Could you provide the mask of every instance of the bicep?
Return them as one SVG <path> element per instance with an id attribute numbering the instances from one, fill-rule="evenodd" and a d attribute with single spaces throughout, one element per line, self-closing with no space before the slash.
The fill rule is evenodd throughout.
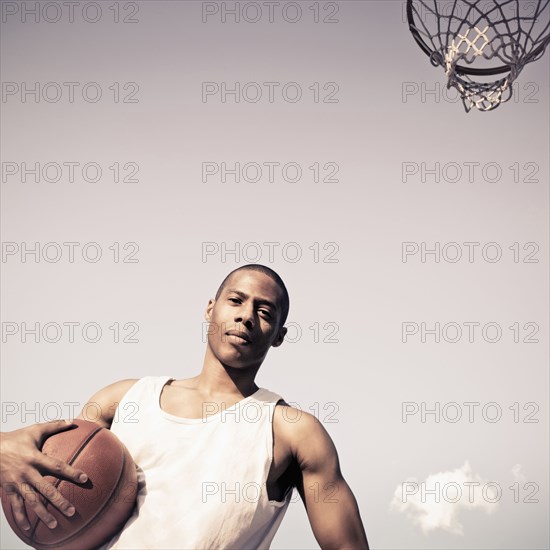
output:
<path id="1" fill-rule="evenodd" d="M 80 413 L 77 418 L 83 420 L 92 421 L 106 428 L 110 428 L 117 408 L 120 401 L 124 395 L 137 381 L 137 379 L 127 379 L 118 381 L 103 388 L 91 396 L 89 400 L 84 405 Z"/>
<path id="2" fill-rule="evenodd" d="M 313 473 L 303 471 L 300 492 L 304 503 L 314 536 L 322 549 L 339 549 L 344 548 L 369 549 L 356 500 L 348 484 L 342 476 L 324 475 L 323 472 Z"/>
<path id="3" fill-rule="evenodd" d="M 300 471 L 297 487 L 303 501 L 316 540 L 323 549 L 359 548 L 368 549 L 368 544 L 356 500 L 349 486 L 342 475 L 335 445 L 323 426 L 314 417 L 307 419 L 301 435 L 297 440 L 296 455 Z"/>

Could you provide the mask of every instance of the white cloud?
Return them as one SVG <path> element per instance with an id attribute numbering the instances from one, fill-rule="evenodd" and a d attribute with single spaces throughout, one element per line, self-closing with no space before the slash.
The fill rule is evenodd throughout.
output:
<path id="1" fill-rule="evenodd" d="M 474 474 L 467 460 L 463 466 L 454 470 L 429 475 L 424 482 L 419 482 L 414 478 L 410 478 L 396 488 L 393 498 L 390 504 L 391 509 L 404 513 L 426 533 L 439 529 L 457 535 L 464 535 L 464 528 L 460 521 L 461 510 L 478 510 L 490 514 L 496 511 L 498 504 L 500 487 L 483 480 L 478 474 Z M 518 474 L 522 466 L 516 464 Z"/>
<path id="2" fill-rule="evenodd" d="M 525 482 L 527 477 L 523 474 L 522 469 L 522 465 L 520 464 L 515 464 L 512 469 L 512 473 L 514 477 L 515 480 L 519 482 Z"/>

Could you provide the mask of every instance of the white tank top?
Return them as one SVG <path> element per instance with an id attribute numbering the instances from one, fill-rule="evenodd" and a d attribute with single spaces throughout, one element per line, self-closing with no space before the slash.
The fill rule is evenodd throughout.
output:
<path id="1" fill-rule="evenodd" d="M 154 377 L 148 376 L 137 381 L 124 396 L 117 408 L 111 430 L 127 447 L 138 467 L 138 499 L 136 509 L 122 531 L 101 549 L 268 549 L 286 511 L 292 495 L 292 488 L 287 489 L 282 501 L 268 500 L 266 481 L 273 457 L 273 440 L 272 423 L 275 406 L 280 396 L 263 388 L 232 406 L 218 410 L 215 404 L 203 405 L 203 418 L 189 419 L 170 414 L 160 408 L 160 397 L 163 386 L 173 378 L 169 376 Z"/>

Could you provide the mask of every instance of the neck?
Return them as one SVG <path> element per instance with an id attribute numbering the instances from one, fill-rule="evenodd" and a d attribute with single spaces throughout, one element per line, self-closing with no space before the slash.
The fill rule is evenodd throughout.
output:
<path id="1" fill-rule="evenodd" d="M 246 397 L 257 391 L 258 387 L 254 380 L 260 365 L 246 368 L 236 368 L 223 364 L 212 352 L 209 346 L 207 346 L 202 370 L 200 374 L 195 378 L 196 388 L 203 393 L 208 395 L 225 394 L 234 394 Z"/>

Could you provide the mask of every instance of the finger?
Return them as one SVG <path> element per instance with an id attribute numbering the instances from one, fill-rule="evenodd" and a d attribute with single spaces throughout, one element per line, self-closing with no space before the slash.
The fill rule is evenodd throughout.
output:
<path id="1" fill-rule="evenodd" d="M 37 433 L 41 443 L 48 437 L 54 434 L 71 428 L 77 425 L 73 422 L 63 419 L 50 422 L 43 423 L 35 425 L 34 428 Z"/>
<path id="2" fill-rule="evenodd" d="M 40 467 L 41 470 L 55 476 L 55 477 L 68 479 L 77 483 L 84 483 L 87 481 L 88 477 L 85 472 L 72 466 L 61 460 L 41 453 L 39 458 L 37 455 L 36 465 Z"/>
<path id="3" fill-rule="evenodd" d="M 36 491 L 40 493 L 65 515 L 69 517 L 75 514 L 75 508 L 61 493 L 54 485 L 43 478 L 38 476 L 29 478 L 29 482 Z"/>
<path id="4" fill-rule="evenodd" d="M 26 503 L 38 517 L 42 521 L 51 529 L 55 528 L 57 526 L 57 522 L 55 518 L 47 509 L 37 493 L 29 483 L 24 482 L 22 485 L 22 495 Z"/>
<path id="5" fill-rule="evenodd" d="M 12 514 L 17 525 L 24 531 L 30 530 L 30 524 L 26 512 L 23 499 L 18 492 L 15 484 L 7 484 L 3 489 L 5 490 L 12 509 Z"/>

